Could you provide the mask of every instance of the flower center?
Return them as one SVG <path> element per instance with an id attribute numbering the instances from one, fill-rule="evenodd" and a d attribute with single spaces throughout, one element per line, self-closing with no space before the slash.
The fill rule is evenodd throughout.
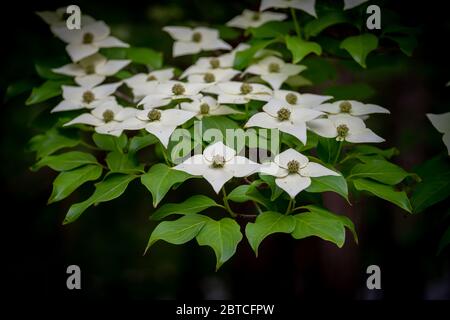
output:
<path id="1" fill-rule="evenodd" d="M 110 122 L 114 120 L 114 112 L 108 109 L 104 111 L 102 115 L 103 117 L 104 122 L 106 123 Z"/>
<path id="2" fill-rule="evenodd" d="M 299 171 L 300 165 L 298 161 L 294 160 L 290 160 L 287 164 L 287 168 L 289 173 L 297 173 Z"/>
<path id="3" fill-rule="evenodd" d="M 185 89 L 183 85 L 181 84 L 174 84 L 172 88 L 172 93 L 175 95 L 181 95 L 185 93 Z"/>
<path id="4" fill-rule="evenodd" d="M 91 91 L 88 91 L 84 92 L 82 96 L 83 102 L 88 104 L 95 100 L 95 96 Z"/>
<path id="5" fill-rule="evenodd" d="M 203 78 L 206 83 L 210 83 L 215 82 L 215 78 L 214 74 L 210 73 L 205 73 Z"/>
<path id="6" fill-rule="evenodd" d="M 210 65 L 213 69 L 219 68 L 220 66 L 220 60 L 216 58 L 214 58 L 209 61 Z"/>
<path id="7" fill-rule="evenodd" d="M 158 79 L 154 76 L 154 75 L 150 75 L 147 77 L 147 81 L 154 81 Z"/>
<path id="8" fill-rule="evenodd" d="M 339 141 L 343 141 L 348 134 L 349 130 L 348 126 L 344 124 L 342 124 L 337 127 L 337 136 L 336 140 Z"/>
<path id="9" fill-rule="evenodd" d="M 351 111 L 352 107 L 351 103 L 347 101 L 344 101 L 339 104 L 340 111 L 343 113 L 349 113 Z"/>
<path id="10" fill-rule="evenodd" d="M 298 99 L 296 95 L 292 93 L 288 93 L 285 97 L 285 99 L 289 104 L 294 105 L 297 103 Z"/>
<path id="11" fill-rule="evenodd" d="M 285 108 L 282 108 L 277 112 L 278 120 L 283 121 L 289 120 L 291 115 L 291 111 L 289 109 Z"/>
<path id="12" fill-rule="evenodd" d="M 161 112 L 158 110 L 154 109 L 150 111 L 147 116 L 149 120 L 150 122 L 151 120 L 151 122 L 160 120 L 161 116 Z"/>
<path id="13" fill-rule="evenodd" d="M 95 74 L 95 66 L 91 64 L 92 65 L 89 65 L 85 66 L 85 70 L 86 74 L 90 75 Z"/>
<path id="14" fill-rule="evenodd" d="M 270 63 L 268 67 L 270 73 L 276 73 L 280 72 L 280 65 L 277 63 Z"/>
<path id="15" fill-rule="evenodd" d="M 261 16 L 259 12 L 255 12 L 252 17 L 252 20 L 255 21 L 256 21 L 260 20 Z"/>
<path id="16" fill-rule="evenodd" d="M 195 32 L 192 36 L 192 41 L 197 43 L 201 42 L 202 38 L 202 34 L 198 32 Z"/>
<path id="17" fill-rule="evenodd" d="M 223 156 L 219 155 L 214 155 L 212 161 L 212 167 L 215 168 L 223 168 L 225 164 L 225 158 Z"/>
<path id="18" fill-rule="evenodd" d="M 248 94 L 252 92 L 253 88 L 250 84 L 246 83 L 243 83 L 240 88 L 241 93 L 244 94 Z"/>
<path id="19" fill-rule="evenodd" d="M 92 33 L 88 32 L 83 35 L 83 44 L 90 44 L 92 43 L 94 39 L 94 35 Z"/>
<path id="20" fill-rule="evenodd" d="M 208 114 L 210 110 L 210 106 L 206 103 L 202 103 L 200 106 L 200 113 L 204 115 Z"/>

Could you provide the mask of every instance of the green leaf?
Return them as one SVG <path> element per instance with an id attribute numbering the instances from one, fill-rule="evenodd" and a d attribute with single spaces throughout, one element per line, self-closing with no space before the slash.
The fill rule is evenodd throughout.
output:
<path id="1" fill-rule="evenodd" d="M 91 181 L 97 180 L 101 176 L 102 172 L 101 166 L 89 164 L 82 167 L 77 168 L 70 171 L 65 171 L 60 173 L 56 178 L 53 183 L 53 188 L 52 193 L 47 203 L 51 203 L 59 201 L 67 197 L 68 196 L 79 187 L 86 182 Z"/>
<path id="2" fill-rule="evenodd" d="M 118 151 L 120 152 L 124 150 L 127 145 L 128 139 L 126 135 L 127 134 L 123 134 L 119 137 L 114 136 L 105 134 L 94 133 L 92 137 L 94 142 L 100 149 L 108 151 Z"/>
<path id="3" fill-rule="evenodd" d="M 188 179 L 194 177 L 184 172 L 173 169 L 164 164 L 159 163 L 152 166 L 149 171 L 145 174 L 141 176 L 141 183 L 151 192 L 153 199 L 153 206 L 156 207 L 170 189 L 173 186 L 178 183 L 182 183 Z"/>
<path id="4" fill-rule="evenodd" d="M 158 142 L 159 141 L 154 135 L 150 134 L 147 134 L 143 136 L 135 136 L 130 140 L 129 147 L 129 153 L 135 153 L 140 150 L 146 147 L 154 144 Z"/>
<path id="5" fill-rule="evenodd" d="M 104 180 L 96 184 L 96 189 L 94 193 L 86 200 L 82 202 L 74 204 L 71 206 L 64 220 L 63 224 L 68 224 L 73 222 L 88 208 L 92 205 L 95 204 L 112 200 L 118 197 L 123 194 L 127 187 L 130 182 L 137 177 L 132 175 L 117 174 L 113 174 L 107 176 Z"/>
<path id="6" fill-rule="evenodd" d="M 202 128 L 203 132 L 205 132 L 210 129 L 216 129 L 220 130 L 224 138 L 226 137 L 226 130 L 229 129 L 239 129 L 240 127 L 238 123 L 232 120 L 225 116 L 213 116 L 209 117 L 203 117 L 202 122 Z"/>
<path id="7" fill-rule="evenodd" d="M 251 45 L 251 47 L 245 50 L 240 51 L 236 53 L 234 63 L 234 68 L 239 70 L 243 69 L 249 65 L 252 61 L 255 55 L 258 51 L 263 49 L 275 41 L 273 40 L 267 40 L 265 41 L 258 41 Z"/>
<path id="8" fill-rule="evenodd" d="M 366 68 L 366 58 L 371 51 L 375 50 L 378 46 L 378 38 L 372 34 L 367 33 L 356 36 L 352 36 L 347 38 L 341 42 L 340 48 L 347 50 L 354 60 L 364 68 Z"/>
<path id="9" fill-rule="evenodd" d="M 39 103 L 47 100 L 54 97 L 61 95 L 62 91 L 61 86 L 71 83 L 71 81 L 65 80 L 48 80 L 38 87 L 32 89 L 31 95 L 28 98 L 25 103 L 27 105 L 31 105 Z"/>
<path id="10" fill-rule="evenodd" d="M 341 196 L 348 201 L 348 188 L 346 180 L 343 176 L 324 176 L 318 177 L 311 178 L 311 185 L 304 191 L 315 193 L 320 193 L 329 191 L 337 193 Z"/>
<path id="11" fill-rule="evenodd" d="M 409 57 L 412 56 L 413 52 L 418 45 L 418 43 L 416 37 L 411 35 L 389 35 L 384 37 L 392 40 L 398 44 L 400 49 L 403 53 Z"/>
<path id="12" fill-rule="evenodd" d="M 256 28 L 252 27 L 249 28 L 248 31 L 254 38 L 275 38 L 279 36 L 283 36 L 287 34 L 292 30 L 293 30 L 293 26 L 292 22 L 270 21 Z"/>
<path id="13" fill-rule="evenodd" d="M 266 207 L 267 208 L 271 208 L 271 203 L 257 190 L 255 185 L 254 184 L 250 185 L 243 185 L 239 186 L 233 190 L 228 194 L 227 199 L 237 203 L 242 203 L 248 201 L 254 201 Z"/>
<path id="14" fill-rule="evenodd" d="M 67 79 L 68 77 L 64 75 L 55 73 L 48 67 L 43 65 L 37 64 L 35 64 L 35 69 L 38 75 L 42 78 L 50 80 L 56 80 Z"/>
<path id="15" fill-rule="evenodd" d="M 218 221 L 208 218 L 207 221 L 196 237 L 198 244 L 202 246 L 205 245 L 211 247 L 214 251 L 217 259 L 216 266 L 216 271 L 220 268 L 222 264 L 232 257 L 236 251 L 237 245 L 242 239 L 242 235 L 240 231 L 240 227 L 235 220 L 228 218 L 224 218 Z"/>
<path id="16" fill-rule="evenodd" d="M 390 162 L 383 160 L 374 159 L 369 162 L 357 164 L 352 168 L 350 176 L 348 176 L 348 179 L 361 178 L 370 178 L 385 184 L 391 185 L 395 185 L 399 183 L 407 177 L 411 175 L 400 167 Z"/>
<path id="17" fill-rule="evenodd" d="M 131 47 L 127 49 L 127 58 L 136 63 L 148 65 L 154 69 L 160 69 L 163 64 L 163 56 L 161 52 L 158 52 L 148 48 L 143 48 Z"/>
<path id="18" fill-rule="evenodd" d="M 39 159 L 46 156 L 51 154 L 61 149 L 65 148 L 74 147 L 80 143 L 80 139 L 75 139 L 63 134 L 55 128 L 47 131 L 46 133 L 34 136 L 29 142 L 29 146 L 30 150 L 37 153 L 37 158 Z"/>
<path id="19" fill-rule="evenodd" d="M 366 191 L 378 197 L 390 202 L 411 213 L 412 211 L 411 205 L 409 199 L 404 191 L 397 191 L 394 187 L 366 179 L 354 179 L 353 183 L 356 189 L 360 191 Z"/>
<path id="20" fill-rule="evenodd" d="M 202 211 L 211 207 L 222 207 L 213 200 L 203 195 L 195 195 L 180 203 L 172 203 L 164 204 L 151 215 L 151 220 L 160 220 L 164 218 L 173 214 L 180 214 L 185 215 L 198 213 Z"/>
<path id="21" fill-rule="evenodd" d="M 338 151 L 339 147 L 339 143 L 337 140 L 333 138 L 328 138 L 320 137 L 318 138 L 317 153 L 320 159 L 326 163 L 332 163 L 334 160 Z"/>
<path id="22" fill-rule="evenodd" d="M 306 41 L 297 36 L 286 36 L 285 39 L 287 48 L 291 51 L 293 58 L 293 62 L 294 64 L 299 62 L 310 53 L 314 53 L 319 56 L 322 54 L 322 49 L 320 45 L 316 42 Z"/>
<path id="23" fill-rule="evenodd" d="M 111 172 L 124 173 L 131 174 L 135 173 L 144 172 L 144 165 L 139 163 L 136 157 L 132 154 L 127 154 L 121 153 L 117 151 L 114 151 L 107 154 L 106 161 L 107 165 Z"/>
<path id="24" fill-rule="evenodd" d="M 71 170 L 86 164 L 99 164 L 94 156 L 88 153 L 77 151 L 72 151 L 61 154 L 52 156 L 48 156 L 43 158 L 32 167 L 32 170 L 38 170 L 43 167 L 47 166 L 56 171 L 64 171 Z"/>
<path id="25" fill-rule="evenodd" d="M 283 189 L 282 189 L 276 185 L 275 181 L 275 177 L 268 175 L 260 174 L 259 176 L 261 180 L 262 180 L 266 183 L 267 183 L 271 190 L 271 196 L 270 201 L 274 201 L 283 193 Z"/>
<path id="26" fill-rule="evenodd" d="M 9 100 L 26 92 L 31 91 L 35 84 L 31 81 L 29 80 L 20 80 L 10 84 L 7 88 L 5 94 L 4 101 L 9 101 Z"/>
<path id="27" fill-rule="evenodd" d="M 301 207 L 309 211 L 292 216 L 295 218 L 296 224 L 292 234 L 295 239 L 302 239 L 311 236 L 316 236 L 328 241 L 335 243 L 340 248 L 342 247 L 345 241 L 345 226 L 352 232 L 356 243 L 358 243 L 357 235 L 352 221 L 345 216 L 338 215 L 334 214 L 327 210 L 319 207 L 310 205 L 310 206 Z"/>
<path id="28" fill-rule="evenodd" d="M 313 19 L 304 26 L 304 34 L 307 39 L 312 36 L 316 36 L 324 30 L 329 27 L 333 25 L 349 22 L 349 19 L 345 16 L 343 12 L 337 11 L 332 11 L 318 17 L 317 19 Z"/>
<path id="29" fill-rule="evenodd" d="M 289 216 L 283 215 L 277 212 L 272 212 L 263 212 L 262 214 L 258 215 L 254 223 L 248 223 L 245 230 L 246 235 L 249 242 L 257 257 L 258 255 L 258 249 L 261 242 L 268 236 L 275 233 L 290 233 L 295 229 L 296 222 L 293 216 Z"/>
<path id="30" fill-rule="evenodd" d="M 371 155 L 379 155 L 387 159 L 389 159 L 396 155 L 400 154 L 399 153 L 398 149 L 394 148 L 386 149 L 384 150 L 373 146 L 367 145 L 358 145 L 353 148 L 353 149 L 349 154 Z"/>
<path id="31" fill-rule="evenodd" d="M 194 214 L 190 215 L 186 215 L 176 220 L 172 221 L 164 221 L 159 224 L 153 231 L 148 242 L 145 252 L 157 241 L 162 240 L 172 244 L 183 244 L 191 240 L 196 237 L 207 221 L 207 217 L 201 215 Z"/>

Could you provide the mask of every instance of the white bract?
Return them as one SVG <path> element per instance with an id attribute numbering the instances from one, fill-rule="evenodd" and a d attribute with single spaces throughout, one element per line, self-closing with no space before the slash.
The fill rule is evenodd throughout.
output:
<path id="1" fill-rule="evenodd" d="M 273 98 L 267 104 L 280 103 L 276 100 L 286 102 L 293 107 L 306 108 L 313 108 L 320 105 L 324 102 L 333 98 L 332 96 L 328 96 L 312 94 L 307 93 L 303 94 L 294 91 L 288 90 L 274 90 L 273 94 Z"/>
<path id="2" fill-rule="evenodd" d="M 170 34 L 171 37 L 176 40 L 173 46 L 173 57 L 198 53 L 202 51 L 223 50 L 231 50 L 232 48 L 230 45 L 219 38 L 219 33 L 217 30 L 209 28 L 201 27 L 194 28 L 174 26 L 163 27 L 163 30 Z"/>
<path id="3" fill-rule="evenodd" d="M 380 106 L 372 104 L 365 104 L 357 101 L 351 100 L 347 100 L 343 101 L 338 101 L 331 103 L 325 103 L 318 106 L 314 109 L 325 112 L 329 114 L 348 114 L 354 116 L 363 116 L 376 113 L 382 113 L 389 114 L 390 111 Z"/>
<path id="4" fill-rule="evenodd" d="M 428 113 L 427 116 L 430 121 L 435 128 L 441 133 L 443 133 L 443 141 L 447 148 L 449 156 L 450 154 L 450 112 L 446 112 L 448 113 L 438 114 L 432 114 Z"/>
<path id="5" fill-rule="evenodd" d="M 192 74 L 188 76 L 188 82 L 193 83 L 203 83 L 214 84 L 220 82 L 225 82 L 229 81 L 241 72 L 233 69 L 213 69 L 211 70 L 206 70 L 205 72 L 196 74 Z"/>
<path id="6" fill-rule="evenodd" d="M 113 100 L 115 99 L 112 95 L 116 90 L 122 83 L 118 82 L 116 83 L 106 84 L 98 86 L 82 86 L 78 87 L 72 86 L 62 86 L 62 92 L 63 100 L 50 112 L 55 112 L 73 110 L 87 108 L 91 109 L 96 107 L 100 104 L 108 100 Z"/>
<path id="7" fill-rule="evenodd" d="M 56 27 L 66 27 L 66 17 L 67 19 L 66 7 L 61 7 L 54 11 L 40 11 L 35 13 L 45 21 L 51 28 Z M 95 19 L 88 15 L 81 15 L 80 23 L 82 26 L 90 24 L 96 21 Z"/>
<path id="8" fill-rule="evenodd" d="M 208 93 L 217 94 L 219 103 L 232 104 L 245 104 L 252 100 L 264 101 L 268 101 L 272 96 L 272 90 L 266 86 L 261 84 L 251 83 L 246 83 L 234 81 L 227 82 L 222 82 L 210 87 L 205 88 L 201 91 Z"/>
<path id="9" fill-rule="evenodd" d="M 132 61 L 128 60 L 107 60 L 102 54 L 95 54 L 83 59 L 77 63 L 68 64 L 58 68 L 52 69 L 53 72 L 75 77 L 75 82 L 83 86 L 95 86 L 103 82 L 107 76 L 111 76 L 115 74 L 126 66 Z"/>
<path id="10" fill-rule="evenodd" d="M 119 127 L 124 130 L 137 130 L 144 129 L 158 138 L 163 146 L 167 149 L 170 137 L 176 128 L 194 117 L 196 113 L 188 111 L 175 109 L 162 110 L 154 109 L 149 110 L 141 110 L 137 111 L 136 116 L 125 121 Z"/>
<path id="11" fill-rule="evenodd" d="M 102 21 L 97 21 L 88 25 L 84 25 L 79 29 L 69 30 L 66 26 L 54 28 L 52 28 L 53 33 L 59 38 L 68 44 L 66 48 L 69 55 L 74 62 L 80 61 L 80 60 L 98 52 L 100 48 L 119 47 L 128 47 L 129 45 L 110 35 L 110 28 Z"/>
<path id="12" fill-rule="evenodd" d="M 270 8 L 292 8 L 301 10 L 315 17 L 317 17 L 315 10 L 315 0 L 262 0 L 261 3 L 260 7 L 260 11 L 263 11 Z"/>
<path id="13" fill-rule="evenodd" d="M 326 119 L 318 119 L 310 121 L 307 124 L 310 130 L 323 137 L 330 138 L 336 138 L 337 141 L 345 141 L 353 143 L 379 143 L 385 141 L 385 140 L 377 135 L 367 127 L 362 119 L 348 115 L 343 114 L 341 115 L 331 115 Z"/>
<path id="14" fill-rule="evenodd" d="M 64 125 L 65 126 L 76 124 L 87 124 L 95 127 L 95 131 L 102 134 L 108 134 L 116 136 L 120 136 L 123 130 L 118 126 L 124 121 L 134 116 L 138 110 L 134 108 L 124 108 L 118 104 L 114 99 L 103 103 L 89 112 L 80 115 Z"/>
<path id="15" fill-rule="evenodd" d="M 352 9 L 353 8 L 360 5 L 361 4 L 368 1 L 369 0 L 344 0 L 344 10 Z"/>
<path id="16" fill-rule="evenodd" d="M 163 83 L 171 80 L 174 76 L 174 68 L 167 68 L 169 69 L 158 70 L 152 71 L 146 74 L 144 73 L 140 73 L 133 76 L 124 80 L 128 87 L 132 89 L 135 99 L 139 99 L 145 96 L 150 94 L 155 93 L 156 87 L 159 83 Z"/>
<path id="17" fill-rule="evenodd" d="M 305 70 L 306 68 L 305 66 L 286 63 L 281 59 L 273 56 L 269 56 L 264 58 L 260 61 L 250 66 L 246 69 L 245 73 L 249 73 L 257 75 L 260 75 L 263 80 L 270 84 L 273 89 L 279 89 L 284 82 L 291 76 L 296 75 Z"/>
<path id="18" fill-rule="evenodd" d="M 244 29 L 247 29 L 251 27 L 255 28 L 260 26 L 268 22 L 273 21 L 281 21 L 286 19 L 288 16 L 282 13 L 270 12 L 261 12 L 253 11 L 245 9 L 242 14 L 237 16 L 225 24 L 228 26 Z"/>
<path id="19" fill-rule="evenodd" d="M 198 119 L 200 119 L 205 116 L 224 115 L 242 113 L 242 112 L 236 110 L 228 106 L 224 105 L 220 105 L 217 100 L 212 97 L 208 96 L 203 97 L 195 100 L 191 102 L 185 102 L 180 104 L 181 109 L 193 112 L 195 112 Z"/>
<path id="20" fill-rule="evenodd" d="M 317 118 L 323 115 L 323 113 L 312 109 L 293 107 L 287 103 L 279 100 L 275 100 L 263 106 L 263 112 L 257 113 L 251 117 L 245 125 L 245 127 L 259 127 L 271 129 L 277 129 L 281 131 L 292 135 L 298 139 L 305 145 L 307 141 L 307 129 L 306 122 Z"/>
<path id="21" fill-rule="evenodd" d="M 267 164 L 263 164 L 260 169 L 261 173 L 276 177 L 275 180 L 276 185 L 288 193 L 291 198 L 294 199 L 298 193 L 310 186 L 312 177 L 330 176 L 338 176 L 341 175 L 315 162 L 310 162 L 307 157 L 293 149 L 289 149 L 274 157 L 274 161 Z"/>
<path id="22" fill-rule="evenodd" d="M 196 176 L 201 176 L 207 180 L 211 185 L 216 193 L 218 193 L 225 183 L 234 177 L 243 177 L 248 176 L 255 172 L 259 169 L 260 165 L 242 156 L 236 156 L 236 151 L 223 144 L 222 142 L 217 142 L 205 148 L 203 154 L 194 155 L 193 157 L 189 158 L 182 163 L 173 168 Z"/>

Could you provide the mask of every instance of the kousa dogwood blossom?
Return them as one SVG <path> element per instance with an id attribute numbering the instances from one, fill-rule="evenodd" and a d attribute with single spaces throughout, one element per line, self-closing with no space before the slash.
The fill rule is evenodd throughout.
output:
<path id="1" fill-rule="evenodd" d="M 141 100 L 139 104 L 144 106 L 144 108 L 149 109 L 164 106 L 168 104 L 174 100 L 182 100 L 186 99 L 193 100 L 198 99 L 202 96 L 200 93 L 201 90 L 208 86 L 208 84 L 202 83 L 186 83 L 178 81 L 168 81 L 166 82 L 158 83 L 152 93 L 146 96 Z"/>
<path id="2" fill-rule="evenodd" d="M 85 113 L 80 115 L 64 125 L 67 126 L 77 124 L 87 124 L 95 127 L 95 131 L 102 134 L 108 134 L 116 136 L 120 136 L 123 130 L 118 126 L 124 121 L 134 116 L 138 109 L 120 106 L 115 100 L 111 100 L 104 102 L 89 112 L 91 113 Z"/>
<path id="3" fill-rule="evenodd" d="M 68 16 L 67 11 L 67 7 L 61 7 L 54 11 L 39 11 L 35 13 L 41 18 L 51 27 L 66 27 L 66 20 Z M 82 26 L 90 24 L 96 21 L 95 19 L 88 15 L 81 15 L 80 23 Z"/>
<path id="4" fill-rule="evenodd" d="M 275 103 L 280 103 L 276 101 L 280 101 L 287 102 L 291 107 L 306 108 L 313 108 L 333 98 L 332 96 L 327 96 L 314 94 L 304 93 L 306 94 L 301 94 L 297 92 L 289 90 L 274 90 L 272 99 L 268 101 L 268 104 Z"/>
<path id="5" fill-rule="evenodd" d="M 195 112 L 198 119 L 200 119 L 205 116 L 223 115 L 243 113 L 228 106 L 219 104 L 215 98 L 208 96 L 203 97 L 195 100 L 191 102 L 184 102 L 180 104 L 180 108 L 188 111 Z"/>
<path id="6" fill-rule="evenodd" d="M 123 59 L 118 60 L 108 60 L 102 55 L 97 53 L 81 60 L 77 63 L 68 64 L 58 68 L 52 69 L 53 72 L 75 77 L 75 82 L 83 86 L 95 86 L 103 82 L 107 76 L 112 76 L 125 67 L 132 61 Z"/>
<path id="7" fill-rule="evenodd" d="M 282 13 L 270 12 L 267 11 L 265 12 L 250 11 L 252 10 L 245 9 L 242 14 L 237 16 L 225 24 L 228 26 L 245 29 L 252 27 L 256 28 L 268 22 L 273 21 L 284 21 L 288 16 Z"/>
<path id="8" fill-rule="evenodd" d="M 309 129 L 322 137 L 331 138 L 336 138 L 337 141 L 345 141 L 353 143 L 379 143 L 385 141 L 385 140 L 377 135 L 371 130 L 367 128 L 363 120 L 357 117 L 352 116 L 350 115 L 341 114 L 337 115 L 330 115 L 328 118 L 312 120 L 307 123 Z"/>
<path id="9" fill-rule="evenodd" d="M 260 172 L 263 174 L 274 176 L 276 185 L 288 193 L 291 198 L 294 199 L 298 193 L 307 188 L 311 185 L 311 178 L 325 176 L 339 176 L 340 174 L 314 162 L 310 162 L 308 158 L 294 149 L 289 149 L 274 157 L 273 162 L 261 165 Z"/>
<path id="10" fill-rule="evenodd" d="M 284 82 L 291 76 L 296 75 L 305 70 L 306 66 L 292 64 L 284 62 L 281 58 L 270 56 L 264 58 L 260 61 L 250 66 L 246 69 L 245 73 L 252 73 L 250 74 L 260 75 L 263 80 L 270 84 L 273 89 L 279 89 Z"/>
<path id="11" fill-rule="evenodd" d="M 218 99 L 219 103 L 232 104 L 243 104 L 247 103 L 252 100 L 264 101 L 268 101 L 272 96 L 272 90 L 266 86 L 261 84 L 241 82 L 235 81 L 230 81 L 228 82 L 222 82 L 210 87 L 208 87 L 202 90 L 204 92 L 218 95 Z"/>
<path id="12" fill-rule="evenodd" d="M 129 78 L 124 80 L 124 81 L 132 90 L 134 97 L 139 100 L 145 96 L 150 94 L 155 93 L 156 87 L 159 83 L 163 83 L 171 80 L 174 76 L 174 69 L 169 67 L 168 69 L 156 70 L 146 74 L 142 73 L 137 74 Z"/>
<path id="13" fill-rule="evenodd" d="M 197 154 L 192 157 L 187 159 L 182 163 L 174 167 L 175 170 L 179 170 L 195 176 L 201 176 L 207 180 L 211 185 L 216 193 L 218 193 L 225 183 L 234 177 L 243 177 L 251 175 L 259 169 L 260 165 L 248 159 L 248 158 L 236 155 L 236 151 L 223 144 L 222 142 L 217 142 L 206 147 L 202 154 Z"/>
<path id="14" fill-rule="evenodd" d="M 174 26 L 163 27 L 163 30 L 170 34 L 171 37 L 176 40 L 173 46 L 173 57 L 198 53 L 202 51 L 223 50 L 231 50 L 232 48 L 230 45 L 219 38 L 219 32 L 214 29 L 203 27 L 194 28 Z"/>
<path id="15" fill-rule="evenodd" d="M 82 86 L 78 87 L 74 86 L 62 86 L 62 94 L 63 100 L 50 112 L 55 112 L 72 110 L 76 110 L 86 108 L 92 109 L 98 106 L 102 103 L 108 100 L 116 100 L 112 95 L 123 82 L 118 82 L 97 86 Z"/>
<path id="16" fill-rule="evenodd" d="M 430 121 L 435 128 L 441 133 L 443 133 L 443 138 L 442 138 L 445 145 L 447 148 L 449 156 L 450 154 L 450 112 L 446 112 L 448 113 L 438 114 L 434 114 L 428 113 L 427 116 Z"/>
<path id="17" fill-rule="evenodd" d="M 203 83 L 214 84 L 220 82 L 225 82 L 229 81 L 241 72 L 237 70 L 231 69 L 216 69 L 208 70 L 204 73 L 192 74 L 188 76 L 188 82 L 193 83 Z"/>
<path id="18" fill-rule="evenodd" d="M 100 48 L 121 47 L 129 47 L 129 45 L 110 35 L 110 28 L 102 21 L 97 21 L 90 24 L 84 25 L 79 29 L 69 30 L 66 26 L 54 28 L 52 28 L 53 33 L 59 38 L 68 44 L 66 50 L 73 61 L 77 62 L 84 58 L 85 58 L 98 52 Z"/>
<path id="19" fill-rule="evenodd" d="M 292 8 L 301 10 L 315 17 L 317 17 L 315 9 L 315 0 L 261 0 L 260 11 L 263 11 L 270 8 L 278 8 L 283 9 L 288 8 Z"/>
<path id="20" fill-rule="evenodd" d="M 163 146 L 167 148 L 170 137 L 176 128 L 196 116 L 196 113 L 184 110 L 174 109 L 161 110 L 155 109 L 148 110 L 141 110 L 137 111 L 136 116 L 125 121 L 118 127 L 124 130 L 137 130 L 144 129 L 158 138 Z"/>
<path id="21" fill-rule="evenodd" d="M 298 139 L 304 144 L 306 144 L 307 138 L 307 127 L 306 122 L 317 118 L 323 115 L 323 113 L 312 109 L 293 107 L 284 101 L 278 100 L 274 100 L 263 106 L 263 112 L 257 113 L 251 117 L 245 125 L 245 127 L 258 127 L 272 129 L 277 129 L 281 131 L 292 135 Z"/>
<path id="22" fill-rule="evenodd" d="M 325 112 L 329 114 L 347 114 L 358 117 L 367 115 L 371 114 L 380 113 L 389 114 L 390 111 L 380 106 L 372 104 L 365 104 L 357 101 L 351 100 L 346 100 L 344 101 L 338 101 L 331 103 L 326 103 L 316 106 L 315 109 L 321 111 Z"/>
<path id="23" fill-rule="evenodd" d="M 363 3 L 367 2 L 369 0 L 344 0 L 344 10 L 352 9 L 353 8 L 358 6 Z"/>

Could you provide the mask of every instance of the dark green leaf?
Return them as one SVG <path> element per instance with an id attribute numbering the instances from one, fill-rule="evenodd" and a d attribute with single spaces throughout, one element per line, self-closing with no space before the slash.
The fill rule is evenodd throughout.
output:
<path id="1" fill-rule="evenodd" d="M 349 37 L 342 41 L 340 48 L 347 50 L 354 60 L 364 68 L 366 68 L 366 58 L 371 51 L 377 49 L 378 45 L 378 38 L 372 34 L 367 33 L 356 36 Z"/>
<path id="2" fill-rule="evenodd" d="M 127 135 L 123 134 L 119 137 L 114 136 L 105 134 L 94 133 L 92 137 L 94 142 L 100 149 L 108 151 L 119 151 L 119 152 L 123 151 L 127 144 L 128 140 Z"/>
<path id="3" fill-rule="evenodd" d="M 385 184 L 394 185 L 398 184 L 407 177 L 411 175 L 400 167 L 392 163 L 385 160 L 380 160 L 374 159 L 368 162 L 355 165 L 352 169 L 350 175 L 347 179 L 364 178 L 370 178 Z"/>
<path id="4" fill-rule="evenodd" d="M 237 52 L 235 57 L 234 64 L 234 68 L 239 70 L 243 69 L 249 65 L 252 61 L 255 55 L 258 51 L 263 49 L 269 45 L 270 44 L 274 42 L 274 40 L 269 40 L 265 41 L 259 41 L 251 45 L 251 47 L 245 50 Z"/>
<path id="5" fill-rule="evenodd" d="M 127 58 L 136 63 L 148 65 L 154 69 L 160 69 L 163 64 L 163 57 L 161 52 L 158 52 L 148 48 L 141 48 L 131 47 L 127 49 Z"/>
<path id="6" fill-rule="evenodd" d="M 341 196 L 348 201 L 348 188 L 346 180 L 343 176 L 324 176 L 318 177 L 311 178 L 311 185 L 304 191 L 315 193 L 320 193 L 329 191 L 338 193 Z"/>
<path id="7" fill-rule="evenodd" d="M 155 136 L 150 134 L 147 134 L 143 136 L 136 136 L 130 139 L 129 149 L 129 153 L 134 153 L 146 147 L 156 143 L 159 141 Z"/>
<path id="8" fill-rule="evenodd" d="M 40 86 L 33 89 L 30 96 L 28 98 L 25 103 L 27 105 L 31 105 L 39 103 L 47 100 L 54 97 L 61 95 L 62 91 L 62 85 L 70 84 L 70 81 L 64 80 L 49 80 L 45 82 Z"/>
<path id="9" fill-rule="evenodd" d="M 56 129 L 52 129 L 46 132 L 46 133 L 34 136 L 29 142 L 29 146 L 30 150 L 37 153 L 37 158 L 39 159 L 46 156 L 51 154 L 61 149 L 66 148 L 73 147 L 79 144 L 80 140 L 69 137 L 61 133 Z"/>
<path id="10" fill-rule="evenodd" d="M 211 207 L 222 207 L 211 199 L 203 195 L 195 195 L 180 203 L 172 203 L 164 204 L 151 215 L 151 220 L 160 220 L 170 215 L 175 214 L 180 214 L 185 215 L 198 213 L 202 211 Z"/>
<path id="11" fill-rule="evenodd" d="M 32 170 L 38 170 L 46 165 L 56 171 L 62 171 L 71 170 L 86 164 L 99 164 L 94 156 L 88 153 L 77 151 L 70 151 L 62 154 L 44 157 L 32 167 Z"/>
<path id="12" fill-rule="evenodd" d="M 108 153 L 106 158 L 106 162 L 111 172 L 124 173 L 131 174 L 135 173 L 144 172 L 144 165 L 139 163 L 136 157 L 132 154 L 126 154 L 115 151 Z"/>
<path id="13" fill-rule="evenodd" d="M 305 25 L 304 30 L 304 34 L 307 39 L 312 36 L 316 36 L 324 30 L 329 27 L 333 25 L 349 22 L 349 19 L 345 16 L 343 12 L 337 11 L 333 11 L 322 15 L 317 18 L 312 20 Z"/>

